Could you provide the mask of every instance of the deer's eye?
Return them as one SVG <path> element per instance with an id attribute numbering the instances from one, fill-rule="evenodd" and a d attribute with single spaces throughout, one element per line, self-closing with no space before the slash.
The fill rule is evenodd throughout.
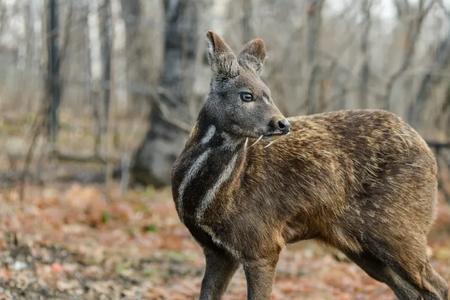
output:
<path id="1" fill-rule="evenodd" d="M 254 101 L 254 98 L 252 94 L 248 92 L 240 92 L 239 95 L 240 95 L 240 99 L 245 102 L 249 102 Z"/>

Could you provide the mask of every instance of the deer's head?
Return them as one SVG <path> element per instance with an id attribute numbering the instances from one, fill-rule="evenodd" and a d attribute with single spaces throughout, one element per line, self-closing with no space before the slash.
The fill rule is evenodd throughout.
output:
<path id="1" fill-rule="evenodd" d="M 246 44 L 237 57 L 231 49 L 222 38 L 210 30 L 207 34 L 208 44 L 208 54 L 209 62 L 213 72 L 208 98 L 203 111 L 214 124 L 222 130 L 238 137 L 254 137 L 287 134 L 290 130 L 290 125 L 288 121 L 281 113 L 274 103 L 269 89 L 261 79 L 260 75 L 266 54 L 264 42 L 260 39 L 255 39 Z"/>

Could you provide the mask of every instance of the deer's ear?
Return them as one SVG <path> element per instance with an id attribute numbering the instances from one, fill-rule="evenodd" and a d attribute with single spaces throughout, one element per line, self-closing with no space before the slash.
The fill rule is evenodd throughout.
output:
<path id="1" fill-rule="evenodd" d="M 235 55 L 232 50 L 219 35 L 211 31 L 207 31 L 208 51 L 208 57 L 209 63 L 214 73 L 222 77 L 236 77 L 239 73 L 239 69 L 238 62 Z"/>
<path id="2" fill-rule="evenodd" d="M 264 41 L 260 38 L 256 38 L 247 43 L 239 55 L 238 59 L 240 65 L 253 69 L 257 74 L 260 74 L 266 57 L 266 50 Z"/>

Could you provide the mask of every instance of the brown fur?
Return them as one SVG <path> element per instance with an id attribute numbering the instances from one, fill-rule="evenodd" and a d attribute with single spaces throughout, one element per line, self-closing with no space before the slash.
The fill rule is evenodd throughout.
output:
<path id="1" fill-rule="evenodd" d="M 426 255 L 426 237 L 434 217 L 437 185 L 436 176 L 437 169 L 434 156 L 421 137 L 414 130 L 392 113 L 378 110 L 349 110 L 290 118 L 291 134 L 271 137 L 273 142 L 269 147 L 267 138 L 251 146 L 256 139 L 230 133 L 224 128 L 217 127 L 211 140 L 202 145 L 202 140 L 215 122 L 203 110 L 182 154 L 175 163 L 173 173 L 173 194 L 176 201 L 183 201 L 183 210 L 179 209 L 180 216 L 193 235 L 205 249 L 207 267 L 202 287 L 201 299 L 219 299 L 239 262 L 243 264 L 247 279 L 249 299 L 268 299 L 279 253 L 286 243 L 314 238 L 340 249 L 371 276 L 389 285 L 400 299 L 447 299 L 447 284 L 433 269 Z M 179 188 L 195 158 L 206 151 L 210 154 L 206 162 L 197 172 L 179 200 Z M 217 190 L 202 217 L 198 212 L 215 183 L 230 165 L 234 166 L 230 175 Z"/>

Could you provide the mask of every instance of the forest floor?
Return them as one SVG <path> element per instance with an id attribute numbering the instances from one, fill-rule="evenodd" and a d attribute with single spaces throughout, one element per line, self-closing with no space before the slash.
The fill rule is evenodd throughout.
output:
<path id="1" fill-rule="evenodd" d="M 0 196 L 0 299 L 169 299 L 173 300 L 194 299 L 198 296 L 204 264 L 201 250 L 177 218 L 169 190 L 140 189 L 132 190 L 122 196 L 116 184 L 106 188 L 100 185 L 66 184 L 43 186 L 28 186 L 24 199 L 20 200 L 18 190 L 14 188 L 3 189 Z M 303 299 L 307 300 L 348 299 L 395 299 L 387 287 L 364 274 L 357 266 L 343 259 L 333 251 L 313 242 L 304 242 L 287 248 L 282 253 L 278 267 L 272 299 Z M 443 277 L 450 281 L 450 207 L 441 201 L 439 205 L 439 214 L 430 238 L 431 258 L 434 266 Z M 245 299 L 246 289 L 243 272 L 239 269 L 228 290 L 225 299 Z"/>

